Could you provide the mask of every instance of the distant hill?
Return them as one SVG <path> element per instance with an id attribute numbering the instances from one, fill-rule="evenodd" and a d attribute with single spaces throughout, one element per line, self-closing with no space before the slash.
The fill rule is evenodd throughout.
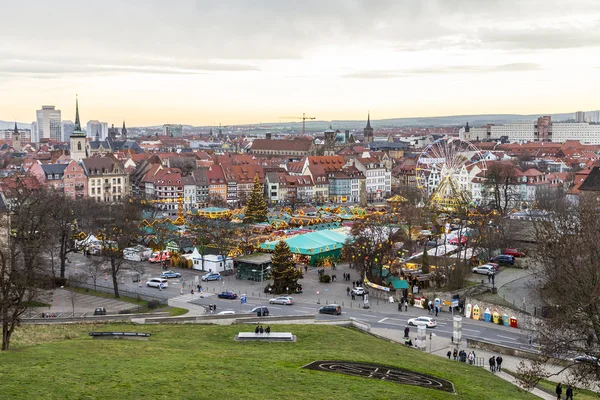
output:
<path id="1" fill-rule="evenodd" d="M 396 118 L 376 120 L 372 120 L 372 125 L 379 128 L 388 127 L 398 127 L 415 126 L 419 127 L 460 126 L 464 126 L 467 121 L 470 126 L 479 126 L 487 124 L 501 124 L 524 121 L 533 121 L 538 118 L 541 114 L 522 115 L 518 114 L 481 114 L 479 115 L 469 115 L 426 117 Z M 344 129 L 359 130 L 365 127 L 366 119 L 361 120 L 306 121 L 306 131 L 325 130 L 331 125 L 334 129 Z M 252 127 L 277 130 L 286 128 L 301 131 L 302 122 L 272 122 L 268 123 L 231 125 L 222 128 L 229 130 L 236 127 Z M 564 113 L 550 114 L 553 121 L 562 121 L 573 119 L 575 114 L 573 111 L 572 113 Z M 9 129 L 14 127 L 14 122 L 0 120 L 0 129 Z M 133 126 L 130 128 L 151 129 L 162 129 L 162 126 Z M 204 128 L 208 128 L 208 126 L 199 126 L 183 125 L 184 130 Z M 31 124 L 18 122 L 19 129 L 30 129 Z M 213 127 L 214 130 L 219 128 Z"/>

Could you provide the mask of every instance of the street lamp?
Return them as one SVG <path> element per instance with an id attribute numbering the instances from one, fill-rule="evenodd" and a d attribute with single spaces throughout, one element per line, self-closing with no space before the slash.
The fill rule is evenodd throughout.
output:
<path id="1" fill-rule="evenodd" d="M 65 317 L 64 316 L 64 286 L 61 286 L 61 316 Z"/>

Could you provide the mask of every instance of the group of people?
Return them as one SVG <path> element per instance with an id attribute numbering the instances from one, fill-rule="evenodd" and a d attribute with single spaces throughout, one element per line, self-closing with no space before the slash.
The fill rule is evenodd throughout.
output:
<path id="1" fill-rule="evenodd" d="M 565 394 L 566 395 L 565 399 L 568 400 L 573 400 L 573 386 L 569 384 L 567 387 Z M 557 396 L 557 400 L 561 400 L 562 398 L 562 383 L 558 382 L 555 392 Z"/>
<path id="2" fill-rule="evenodd" d="M 209 311 L 212 313 L 216 312 L 217 307 L 216 304 L 209 304 Z"/>
<path id="3" fill-rule="evenodd" d="M 447 356 L 450 361 L 451 357 L 456 361 L 459 361 L 465 363 L 468 361 L 470 365 L 474 364 L 476 355 L 474 351 L 472 351 L 467 354 L 466 351 L 462 350 L 454 349 L 453 351 L 449 350 L 448 349 Z"/>
<path id="4" fill-rule="evenodd" d="M 351 280 L 350 275 L 350 273 L 343 273 L 343 277 L 344 281 L 349 281 Z"/>
<path id="5" fill-rule="evenodd" d="M 490 370 L 492 372 L 501 372 L 502 368 L 502 364 L 503 360 L 501 356 L 496 356 L 498 357 L 491 356 L 488 361 Z"/>
<path id="6" fill-rule="evenodd" d="M 401 297 L 398 302 L 398 311 L 402 311 L 403 307 L 405 311 L 408 311 L 408 298 L 406 297 Z"/>
<path id="7" fill-rule="evenodd" d="M 440 307 L 436 305 L 434 306 L 433 302 L 430 300 L 428 304 L 428 311 L 429 315 L 432 315 L 434 312 L 436 317 L 438 316 L 438 312 L 440 311 Z"/>
<path id="8" fill-rule="evenodd" d="M 256 326 L 255 331 L 256 334 L 261 334 L 265 333 L 269 334 L 271 331 L 270 326 L 267 326 L 264 330 L 262 326 Z"/>

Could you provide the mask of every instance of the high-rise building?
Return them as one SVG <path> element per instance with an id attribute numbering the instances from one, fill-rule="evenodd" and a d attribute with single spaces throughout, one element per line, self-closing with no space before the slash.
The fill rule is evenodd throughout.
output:
<path id="1" fill-rule="evenodd" d="M 59 142 L 62 141 L 61 111 L 56 109 L 55 106 L 42 106 L 42 109 L 36 111 L 37 131 L 36 135 L 37 143 L 42 139 L 48 139 Z"/>
<path id="2" fill-rule="evenodd" d="M 176 137 L 180 138 L 184 136 L 183 135 L 182 125 L 178 124 L 167 124 L 163 125 L 163 133 L 165 136 Z"/>
<path id="3" fill-rule="evenodd" d="M 38 137 L 37 121 L 33 121 L 31 124 L 31 138 L 30 142 L 33 143 L 39 143 L 40 139 L 39 135 Z"/>
<path id="4" fill-rule="evenodd" d="M 63 141 L 65 142 L 69 142 L 71 136 L 74 130 L 75 125 L 74 125 L 73 121 L 67 120 L 63 121 L 62 122 L 62 133 Z"/>
<path id="5" fill-rule="evenodd" d="M 575 121 L 578 122 L 586 122 L 585 120 L 586 114 L 585 116 L 585 112 L 581 111 L 577 111 L 575 114 Z"/>
<path id="6" fill-rule="evenodd" d="M 586 113 L 586 116 L 588 120 L 587 122 L 594 123 L 600 123 L 600 111 L 591 111 Z"/>
<path id="7" fill-rule="evenodd" d="M 91 120 L 87 122 L 86 131 L 86 136 L 89 138 L 95 139 L 98 135 L 100 140 L 105 140 L 108 135 L 108 125 L 106 122 L 102 122 L 95 120 Z"/>

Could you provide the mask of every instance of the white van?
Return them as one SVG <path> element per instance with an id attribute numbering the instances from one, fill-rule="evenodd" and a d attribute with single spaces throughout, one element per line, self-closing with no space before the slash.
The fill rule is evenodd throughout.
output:
<path id="1" fill-rule="evenodd" d="M 147 285 L 149 287 L 163 288 L 167 288 L 168 286 L 168 281 L 167 279 L 159 278 L 152 278 L 148 280 Z"/>

